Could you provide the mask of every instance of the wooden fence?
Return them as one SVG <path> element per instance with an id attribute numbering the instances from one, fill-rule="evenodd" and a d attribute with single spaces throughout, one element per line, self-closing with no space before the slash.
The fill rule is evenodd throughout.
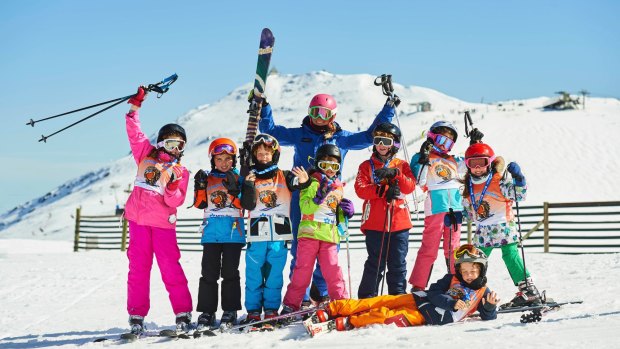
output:
<path id="1" fill-rule="evenodd" d="M 537 206 L 519 206 L 519 216 L 524 247 L 535 252 L 574 253 L 620 253 L 620 200 L 612 202 L 548 203 Z M 127 221 L 118 216 L 82 216 L 79 207 L 76 213 L 74 251 L 98 249 L 117 250 L 124 251 L 129 241 Z M 200 242 L 201 235 L 198 230 L 202 219 L 181 219 L 177 223 L 177 235 L 178 243 L 182 251 L 203 251 Z M 409 248 L 418 248 L 421 244 L 424 214 L 420 211 L 417 216 L 412 212 L 413 229 L 410 231 Z M 363 235 L 359 229 L 361 223 L 359 213 L 350 220 L 350 248 L 361 249 L 365 248 Z M 461 242 L 471 241 L 473 227 L 469 225 L 461 236 Z"/>

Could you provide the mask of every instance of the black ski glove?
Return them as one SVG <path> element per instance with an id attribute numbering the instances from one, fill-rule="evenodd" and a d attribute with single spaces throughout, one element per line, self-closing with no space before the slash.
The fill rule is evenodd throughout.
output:
<path id="1" fill-rule="evenodd" d="M 387 201 L 390 202 L 395 199 L 396 199 L 400 196 L 401 192 L 397 179 L 394 184 L 390 185 L 388 190 L 386 192 L 386 196 L 385 196 Z"/>
<path id="2" fill-rule="evenodd" d="M 418 163 L 423 165 L 429 163 L 429 158 L 432 147 L 434 143 L 432 139 L 428 138 L 426 138 L 428 139 L 424 142 L 422 144 L 419 152 L 420 156 L 418 159 Z"/>
<path id="3" fill-rule="evenodd" d="M 399 175 L 399 170 L 396 168 L 390 168 L 385 167 L 378 169 L 375 171 L 375 175 L 380 179 L 392 179 L 398 175 Z"/>
<path id="4" fill-rule="evenodd" d="M 194 177 L 194 190 L 198 190 L 205 189 L 207 184 L 207 180 L 208 174 L 204 171 L 202 169 L 198 170 Z"/>
<path id="5" fill-rule="evenodd" d="M 234 171 L 230 170 L 226 172 L 226 177 L 227 178 L 222 181 L 222 185 L 227 189 L 229 195 L 233 195 L 231 196 L 236 197 L 240 194 L 241 191 L 236 177 Z"/>
<path id="6" fill-rule="evenodd" d="M 470 145 L 480 142 L 484 136 L 484 134 L 476 128 L 475 128 L 471 130 L 470 135 Z"/>
<path id="7" fill-rule="evenodd" d="M 388 97 L 386 103 L 388 105 L 392 107 L 397 107 L 399 106 L 401 102 L 400 98 L 396 95 L 393 95 L 393 98 Z"/>

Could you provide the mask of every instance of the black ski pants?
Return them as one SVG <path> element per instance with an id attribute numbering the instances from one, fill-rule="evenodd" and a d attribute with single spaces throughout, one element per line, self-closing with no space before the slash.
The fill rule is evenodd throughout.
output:
<path id="1" fill-rule="evenodd" d="M 236 243 L 203 243 L 202 270 L 202 275 L 200 279 L 199 286 L 197 312 L 216 312 L 218 305 L 218 280 L 222 277 L 222 281 L 221 294 L 222 302 L 221 306 L 223 311 L 230 311 L 241 310 L 241 292 L 239 268 L 240 256 L 244 244 Z"/>

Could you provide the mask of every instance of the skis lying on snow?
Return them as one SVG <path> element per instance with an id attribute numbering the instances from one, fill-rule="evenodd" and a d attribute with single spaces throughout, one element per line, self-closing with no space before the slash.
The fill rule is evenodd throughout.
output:
<path id="1" fill-rule="evenodd" d="M 110 338 L 104 337 L 95 339 L 94 342 L 100 342 L 112 340 L 128 343 L 147 338 L 159 338 L 178 339 L 182 339 L 199 338 L 203 336 L 217 336 L 214 332 L 209 329 L 199 330 L 194 330 L 187 332 L 178 332 L 175 330 L 169 329 L 165 329 L 160 331 L 147 331 L 139 335 L 130 332 L 126 333 L 120 334 L 118 338 Z"/>
<path id="2" fill-rule="evenodd" d="M 558 302 L 548 299 L 546 302 L 539 305 L 526 306 L 518 307 L 509 307 L 502 309 L 498 309 L 496 313 L 501 314 L 520 312 L 525 312 L 528 314 L 523 314 L 520 319 L 520 323 L 526 323 L 537 322 L 541 321 L 543 315 L 551 311 L 559 310 L 562 305 L 573 304 L 580 304 L 584 302 L 581 300 L 577 300 Z"/>
<path id="3" fill-rule="evenodd" d="M 269 323 L 291 323 L 301 318 L 302 316 L 314 313 L 318 308 L 314 307 L 310 308 L 304 309 L 286 314 L 281 315 L 270 318 L 239 325 L 227 327 L 228 328 L 221 327 L 219 331 L 223 332 L 244 331 L 246 327 L 256 327 Z"/>

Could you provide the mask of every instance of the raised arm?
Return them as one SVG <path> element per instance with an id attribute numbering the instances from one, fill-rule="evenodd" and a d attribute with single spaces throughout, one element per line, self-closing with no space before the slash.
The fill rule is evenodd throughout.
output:
<path id="1" fill-rule="evenodd" d="M 286 146 L 292 146 L 296 144 L 301 137 L 301 128 L 288 128 L 274 123 L 271 105 L 267 104 L 261 108 L 261 118 L 259 122 L 259 129 L 261 133 L 266 133 L 276 138 L 281 145 Z"/>
<path id="2" fill-rule="evenodd" d="M 366 131 L 351 133 L 339 138 L 338 142 L 339 148 L 356 150 L 363 149 L 371 145 L 372 145 L 373 138 L 372 134 L 376 126 L 384 122 L 391 122 L 395 114 L 395 108 L 386 104 L 376 117 L 373 122 Z"/>

